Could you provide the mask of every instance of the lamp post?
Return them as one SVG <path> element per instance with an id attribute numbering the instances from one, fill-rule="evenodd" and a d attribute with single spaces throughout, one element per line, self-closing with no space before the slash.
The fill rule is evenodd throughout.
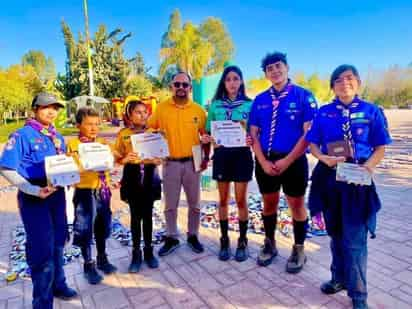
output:
<path id="1" fill-rule="evenodd" d="M 84 13 L 85 21 L 86 41 L 87 50 L 88 64 L 89 85 L 89 94 L 90 96 L 94 96 L 94 90 L 93 75 L 93 71 L 91 55 L 90 42 L 89 28 L 88 15 L 88 11 L 87 0 L 83 0 L 84 6 Z"/>

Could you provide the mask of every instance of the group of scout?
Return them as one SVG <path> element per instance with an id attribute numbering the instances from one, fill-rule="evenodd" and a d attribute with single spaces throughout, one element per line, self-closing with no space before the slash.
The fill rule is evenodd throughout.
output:
<path id="1" fill-rule="evenodd" d="M 285 53 L 276 52 L 267 55 L 262 61 L 262 69 L 272 86 L 252 100 L 247 97 L 242 72 L 237 66 L 228 66 L 224 70 L 207 114 L 201 106 L 190 100 L 192 81 L 188 73 L 180 72 L 173 76 L 170 86 L 172 97 L 159 105 L 150 118 L 145 104 L 134 100 L 126 106 L 125 113 L 130 126 L 120 130 L 113 148 L 113 153 L 117 163 L 124 165 L 120 195 L 130 206 L 133 249 L 129 272 L 138 272 L 144 260 L 150 268 L 157 268 L 159 264 L 153 253 L 152 238 L 152 212 L 154 200 L 160 199 L 161 183 L 157 168 L 161 163 L 166 226 L 166 238 L 157 255 L 166 257 L 180 246 L 177 218 L 181 187 L 185 191 L 188 208 L 187 243 L 196 254 L 205 251 L 198 237 L 200 214 L 200 174 L 208 166 L 211 144 L 213 148 L 213 179 L 217 180 L 219 196 L 220 243 L 219 260 L 226 261 L 232 257 L 228 228 L 228 204 L 230 197 L 230 183 L 234 182 L 235 196 L 239 218 L 239 234 L 234 259 L 240 263 L 248 258 L 248 223 L 247 188 L 255 168 L 255 175 L 263 201 L 262 215 L 265 233 L 264 243 L 257 258 L 257 265 L 268 266 L 278 254 L 275 237 L 280 189 L 284 192 L 293 217 L 294 244 L 286 265 L 287 273 L 299 273 L 307 260 L 304 250 L 308 216 L 304 203 L 309 174 L 306 152 L 308 148 L 318 160 L 311 177 L 312 185 L 309 194 L 309 208 L 311 217 L 318 217 L 322 212 L 331 241 L 331 279 L 320 286 L 324 294 L 333 294 L 346 289 L 354 308 L 367 308 L 366 268 L 368 231 L 374 237 L 377 213 L 381 205 L 374 185 L 357 185 L 336 180 L 336 166 L 342 162 L 355 163 L 371 173 L 384 156 L 385 146 L 391 142 L 384 114 L 377 106 L 358 97 L 361 81 L 357 69 L 350 65 L 341 65 L 334 70 L 330 79 L 330 86 L 335 95 L 334 101 L 319 108 L 311 92 L 293 83 L 288 77 L 289 67 Z M 105 140 L 98 137 L 100 121 L 98 113 L 90 108 L 80 108 L 75 117 L 80 136 L 69 141 L 66 149 L 63 138 L 52 125 L 62 104 L 49 94 L 41 93 L 32 102 L 34 117 L 10 136 L 0 160 L 1 174 L 18 187 L 18 205 L 27 236 L 26 252 L 33 283 L 33 308 L 53 308 L 53 296 L 67 299 L 77 296 L 77 292 L 67 286 L 63 268 L 62 252 L 67 236 L 65 189 L 48 185 L 44 167 L 45 157 L 65 153 L 75 158 L 81 169 L 80 182 L 76 184 L 73 200 L 75 211 L 73 244 L 80 246 L 84 262 L 84 276 L 90 284 L 97 284 L 103 279 L 98 270 L 106 274 L 115 273 L 116 267 L 109 262 L 106 252 L 106 239 L 110 236 L 111 220 L 109 176 L 108 171 L 98 172 L 83 170 L 79 161 L 78 148 L 81 143 L 96 142 L 106 144 Z M 141 160 L 133 150 L 130 136 L 149 131 L 161 131 L 168 143 L 169 156 L 165 159 Z M 213 122 L 224 120 L 241 122 L 247 130 L 246 147 L 226 147 L 219 145 L 210 133 Z M 201 145 L 203 154 L 200 171 L 194 168 L 193 147 Z M 331 145 L 337 143 L 341 149 L 349 149 L 340 156 L 330 152 Z M 90 250 L 94 234 L 97 255 L 95 264 Z M 140 247 L 142 231 L 144 243 L 143 253 Z"/>

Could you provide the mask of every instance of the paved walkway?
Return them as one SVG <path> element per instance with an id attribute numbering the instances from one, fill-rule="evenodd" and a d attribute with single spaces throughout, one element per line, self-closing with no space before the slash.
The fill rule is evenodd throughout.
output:
<path id="1" fill-rule="evenodd" d="M 243 263 L 218 261 L 216 256 L 218 249 L 218 230 L 201 228 L 201 238 L 206 246 L 206 252 L 200 255 L 192 253 L 186 245 L 182 245 L 173 255 L 160 259 L 160 270 L 150 270 L 145 265 L 139 274 L 131 275 L 126 272 L 130 257 L 130 248 L 123 247 L 114 239 L 109 239 L 109 257 L 120 268 L 117 274 L 105 277 L 103 284 L 95 286 L 88 285 L 83 278 L 81 260 L 75 261 L 65 267 L 69 283 L 80 292 L 80 297 L 69 302 L 55 301 L 55 308 L 212 308 L 350 308 L 349 300 L 343 292 L 333 296 L 324 296 L 319 289 L 320 283 L 329 279 L 329 268 L 330 258 L 328 237 L 315 237 L 308 240 L 306 246 L 309 259 L 303 271 L 297 275 L 289 275 L 283 270 L 291 247 L 291 239 L 278 235 L 280 255 L 271 266 L 264 268 L 256 266 L 256 256 L 263 236 L 250 234 L 250 259 Z M 412 111 L 389 111 L 388 115 L 395 140 L 383 168 L 377 169 L 376 180 L 383 203 L 383 208 L 379 215 L 377 239 L 369 241 L 369 262 L 368 266 L 369 302 L 372 308 L 412 308 L 412 164 L 406 160 L 412 160 Z M 20 221 L 17 214 L 15 199 L 15 192 L 0 193 L 0 308 L 30 308 L 32 288 L 30 280 L 18 280 L 9 284 L 3 279 L 8 267 L 12 230 Z M 181 206 L 180 222 L 183 231 L 186 226 L 186 208 Z M 124 207 L 116 191 L 113 204 L 116 209 Z M 216 199 L 216 192 L 202 194 L 203 201 Z M 238 235 L 232 234 L 232 246 Z"/>

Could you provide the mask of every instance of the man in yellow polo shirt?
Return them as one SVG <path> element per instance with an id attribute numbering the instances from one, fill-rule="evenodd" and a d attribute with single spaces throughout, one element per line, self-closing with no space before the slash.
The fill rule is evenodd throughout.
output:
<path id="1" fill-rule="evenodd" d="M 198 241 L 198 234 L 200 219 L 200 172 L 195 171 L 192 151 L 192 147 L 200 144 L 200 134 L 204 132 L 206 118 L 206 114 L 202 107 L 196 103 L 190 100 L 189 96 L 192 88 L 190 76 L 184 72 L 179 72 L 173 76 L 170 87 L 172 93 L 172 97 L 164 102 L 160 103 L 148 121 L 148 126 L 154 129 L 163 131 L 168 142 L 170 156 L 166 161 L 163 167 L 163 187 L 165 199 L 165 215 L 167 230 L 167 234 L 164 246 L 159 251 L 159 256 L 164 256 L 169 254 L 175 250 L 179 245 L 177 223 L 177 213 L 182 185 L 185 192 L 189 209 L 188 214 L 188 234 L 187 242 L 194 252 L 199 253 L 204 251 L 202 244 Z M 202 163 L 202 167 L 207 166 L 207 156 Z"/>

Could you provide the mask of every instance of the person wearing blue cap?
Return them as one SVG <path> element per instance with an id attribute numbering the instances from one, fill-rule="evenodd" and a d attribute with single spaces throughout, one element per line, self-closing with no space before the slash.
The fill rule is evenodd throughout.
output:
<path id="1" fill-rule="evenodd" d="M 262 61 L 262 68 L 266 77 L 272 84 L 269 89 L 256 96 L 252 106 L 249 119 L 250 133 L 252 137 L 256 164 L 255 173 L 260 192 L 263 196 L 263 223 L 265 231 L 265 237 L 264 244 L 257 260 L 258 265 L 267 267 L 278 253 L 275 240 L 275 235 L 280 188 L 282 188 L 287 200 L 293 219 L 294 245 L 286 266 L 286 271 L 290 273 L 299 273 L 306 261 L 306 256 L 304 252 L 304 244 L 308 222 L 306 210 L 304 206 L 304 197 L 308 180 L 308 163 L 305 154 L 308 144 L 303 138 L 311 123 L 317 110 L 317 103 L 311 92 L 293 83 L 288 77 L 289 68 L 285 53 L 276 52 L 267 55 Z"/>
<path id="2" fill-rule="evenodd" d="M 28 119 L 23 127 L 11 134 L 0 159 L 1 174 L 13 184 L 18 187 L 18 204 L 26 235 L 26 254 L 27 262 L 30 267 L 33 290 L 33 297 L 32 304 L 34 309 L 44 309 L 53 308 L 53 296 L 65 299 L 73 298 L 77 295 L 76 291 L 68 287 L 63 268 L 63 249 L 67 236 L 66 200 L 64 188 L 49 186 L 45 175 L 45 157 L 65 153 L 65 145 L 63 137 L 58 133 L 52 123 L 57 118 L 58 109 L 64 107 L 53 95 L 46 93 L 40 93 L 32 100 L 32 108 L 34 112 L 34 118 Z"/>
<path id="3" fill-rule="evenodd" d="M 326 294 L 333 294 L 345 289 L 352 300 L 353 308 L 359 309 L 368 308 L 367 301 L 367 283 L 366 276 L 367 254 L 367 236 L 368 232 L 375 238 L 376 215 L 381 206 L 373 180 L 371 185 L 360 185 L 336 180 L 337 164 L 341 162 L 353 163 L 364 167 L 365 171 L 372 173 L 376 166 L 384 157 L 385 147 L 391 140 L 384 115 L 378 106 L 360 99 L 358 95 L 361 82 L 357 69 L 351 65 L 341 65 L 333 71 L 330 81 L 330 86 L 336 96 L 332 102 L 321 107 L 306 138 L 310 145 L 312 154 L 319 160 L 312 173 L 312 184 L 309 196 L 309 208 L 312 216 L 323 213 L 328 234 L 331 238 L 330 246 L 332 255 L 331 272 L 331 280 L 321 285 L 321 291 Z"/>

